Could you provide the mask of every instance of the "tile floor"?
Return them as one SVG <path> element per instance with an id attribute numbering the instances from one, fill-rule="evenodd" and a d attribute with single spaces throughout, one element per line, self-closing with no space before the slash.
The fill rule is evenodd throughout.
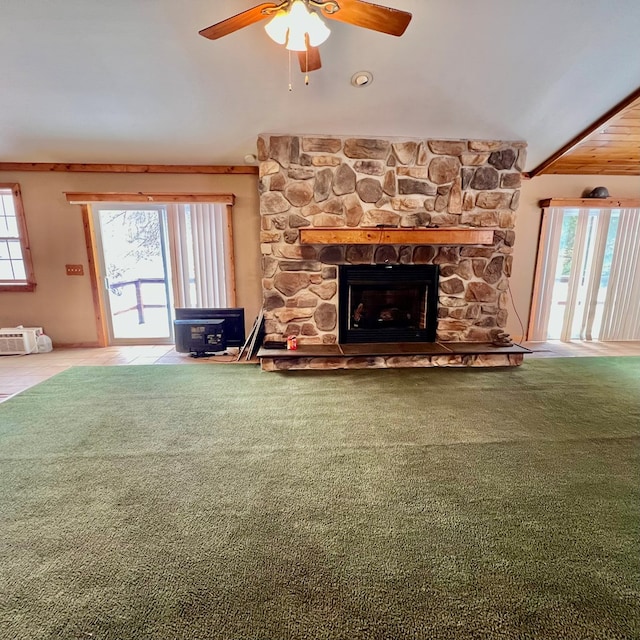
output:
<path id="1" fill-rule="evenodd" d="M 22 356 L 0 356 L 0 402 L 70 367 L 93 365 L 110 366 L 125 365 L 182 364 L 204 365 L 213 363 L 220 364 L 233 364 L 237 358 L 233 355 L 221 355 L 198 359 L 191 358 L 188 354 L 178 354 L 171 345 L 147 345 L 98 348 L 56 349 L 49 353 L 33 354 Z M 622 342 L 614 343 L 580 342 L 565 343 L 557 342 L 545 342 L 543 343 L 523 343 L 534 352 L 525 356 L 525 359 L 536 357 L 569 357 L 631 355 L 640 356 L 640 342 Z M 258 362 L 253 359 L 249 364 Z"/>

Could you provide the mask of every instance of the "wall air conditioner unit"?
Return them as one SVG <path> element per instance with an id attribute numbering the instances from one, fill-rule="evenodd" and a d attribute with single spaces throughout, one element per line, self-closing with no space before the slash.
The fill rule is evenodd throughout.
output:
<path id="1" fill-rule="evenodd" d="M 37 352 L 37 330 L 33 328 L 4 328 L 0 330 L 0 355 L 23 355 Z"/>

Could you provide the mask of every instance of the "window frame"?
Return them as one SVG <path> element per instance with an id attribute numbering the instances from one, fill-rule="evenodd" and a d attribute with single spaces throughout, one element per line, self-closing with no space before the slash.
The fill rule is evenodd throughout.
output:
<path id="1" fill-rule="evenodd" d="M 0 282 L 0 292 L 31 292 L 35 290 L 36 286 L 31 252 L 20 186 L 18 183 L 0 183 L 0 190 L 11 190 L 13 198 L 17 224 L 18 228 L 18 237 L 22 253 L 22 259 L 25 271 L 26 279 L 24 283 L 16 281 L 15 283 L 7 282 Z"/>

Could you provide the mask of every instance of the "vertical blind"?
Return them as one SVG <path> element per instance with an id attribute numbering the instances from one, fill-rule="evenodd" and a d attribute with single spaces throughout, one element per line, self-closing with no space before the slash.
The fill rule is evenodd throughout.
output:
<path id="1" fill-rule="evenodd" d="M 534 305 L 532 313 L 528 339 L 534 341 L 543 341 L 547 340 L 551 306 L 558 259 L 563 218 L 563 212 L 561 208 L 554 207 L 545 211 L 542 221 L 540 240 L 540 249 L 536 276 L 538 285 L 538 298 L 533 301 Z"/>
<path id="2" fill-rule="evenodd" d="M 539 255 L 536 276 L 537 296 L 533 303 L 529 339 L 535 341 L 547 340 L 551 336 L 549 327 L 554 305 L 561 310 L 561 328 L 559 337 L 564 342 L 578 337 L 584 340 L 619 341 L 640 339 L 640 208 L 615 209 L 551 207 L 545 210 L 541 231 Z M 565 255 L 570 255 L 570 267 L 568 275 L 559 266 L 562 233 L 568 217 L 576 219 L 572 244 L 563 248 Z"/>
<path id="3" fill-rule="evenodd" d="M 218 203 L 167 204 L 171 261 L 172 265 L 174 302 L 176 307 L 227 307 L 236 304 L 233 299 L 229 257 L 230 253 L 227 219 L 227 206 Z"/>
<path id="4" fill-rule="evenodd" d="M 620 213 L 616 241 L 616 250 L 613 256 L 610 278 L 606 296 L 602 326 L 599 339 L 604 341 L 623 340 L 640 340 L 640 209 L 622 209 Z"/>

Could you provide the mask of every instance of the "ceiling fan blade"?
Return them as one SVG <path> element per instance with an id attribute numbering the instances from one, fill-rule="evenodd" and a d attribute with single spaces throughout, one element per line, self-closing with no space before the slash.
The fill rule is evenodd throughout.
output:
<path id="1" fill-rule="evenodd" d="M 278 8 L 279 4 L 271 3 L 261 3 L 259 5 L 199 31 L 199 34 L 209 39 L 214 40 L 229 34 L 267 18 L 271 15 L 263 12 L 264 9 Z"/>
<path id="2" fill-rule="evenodd" d="M 301 72 L 306 73 L 317 70 L 321 68 L 321 62 L 319 48 L 308 46 L 307 51 L 298 52 L 298 56 Z"/>
<path id="3" fill-rule="evenodd" d="M 335 0 L 340 8 L 333 13 L 329 13 L 326 8 L 320 8 L 324 17 L 395 36 L 402 36 L 412 18 L 412 14 L 404 11 L 370 3 L 363 0 Z"/>

